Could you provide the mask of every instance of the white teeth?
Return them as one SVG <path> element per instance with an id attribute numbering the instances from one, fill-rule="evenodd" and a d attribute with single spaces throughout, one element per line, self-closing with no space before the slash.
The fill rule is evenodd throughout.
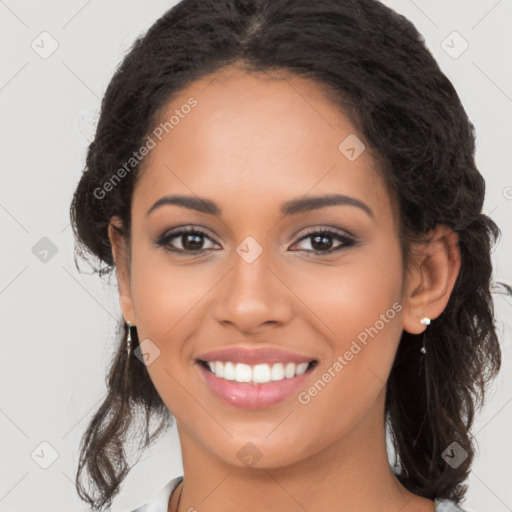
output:
<path id="1" fill-rule="evenodd" d="M 224 376 L 224 365 L 222 362 L 216 361 L 215 364 L 215 373 L 218 377 L 223 378 Z"/>
<path id="2" fill-rule="evenodd" d="M 235 366 L 234 364 L 230 362 L 226 362 L 224 365 L 224 371 L 223 378 L 227 380 L 231 380 L 231 381 L 235 380 Z"/>
<path id="3" fill-rule="evenodd" d="M 285 378 L 284 365 L 281 363 L 277 363 L 272 366 L 271 373 L 271 377 L 272 381 L 276 381 L 281 380 Z"/>
<path id="4" fill-rule="evenodd" d="M 292 363 L 276 363 L 272 365 L 266 364 L 259 364 L 252 366 L 241 363 L 214 361 L 208 361 L 207 364 L 210 369 L 217 377 L 236 382 L 261 384 L 291 378 L 305 373 L 309 365 L 307 362 L 298 364 Z"/>
<path id="5" fill-rule="evenodd" d="M 235 368 L 235 381 L 240 382 L 251 382 L 252 376 L 252 370 L 251 366 L 242 363 L 238 363 Z M 223 364 L 223 363 L 216 362 L 216 365 Z M 216 375 L 220 377 L 217 373 Z"/>
<path id="6" fill-rule="evenodd" d="M 298 365 L 297 364 L 296 375 L 304 374 L 307 369 L 309 365 L 309 363 L 302 363 Z"/>
<path id="7" fill-rule="evenodd" d="M 257 383 L 266 383 L 271 381 L 271 370 L 269 364 L 259 364 L 254 366 L 252 380 Z"/>
<path id="8" fill-rule="evenodd" d="M 296 365 L 293 363 L 287 363 L 284 370 L 285 376 L 287 378 L 291 378 L 295 376 Z"/>

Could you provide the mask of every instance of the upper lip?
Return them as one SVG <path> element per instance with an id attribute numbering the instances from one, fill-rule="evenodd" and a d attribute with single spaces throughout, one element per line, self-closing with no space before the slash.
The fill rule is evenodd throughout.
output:
<path id="1" fill-rule="evenodd" d="M 219 349 L 202 354 L 197 359 L 201 361 L 215 361 L 241 363 L 252 365 L 266 363 L 285 363 L 292 362 L 297 364 L 315 361 L 315 359 L 311 357 L 275 348 L 266 348 L 250 349 L 242 347 L 231 347 L 229 348 Z"/>

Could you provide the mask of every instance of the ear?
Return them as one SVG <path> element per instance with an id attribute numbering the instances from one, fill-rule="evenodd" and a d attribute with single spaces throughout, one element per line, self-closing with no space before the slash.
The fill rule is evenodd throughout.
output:
<path id="1" fill-rule="evenodd" d="M 117 215 L 111 218 L 108 228 L 108 235 L 112 249 L 112 252 L 116 268 L 120 304 L 124 320 L 136 326 L 136 322 L 131 295 L 130 282 L 130 267 L 126 237 L 122 233 L 122 221 Z"/>
<path id="2" fill-rule="evenodd" d="M 403 301 L 404 310 L 403 319 L 403 329 L 410 333 L 418 334 L 424 331 L 426 327 L 420 323 L 420 319 L 427 317 L 432 320 L 442 313 L 448 302 L 460 269 L 461 261 L 457 234 L 446 226 L 440 225 L 430 232 L 427 241 L 414 244 L 411 251 L 412 259 L 405 281 Z"/>

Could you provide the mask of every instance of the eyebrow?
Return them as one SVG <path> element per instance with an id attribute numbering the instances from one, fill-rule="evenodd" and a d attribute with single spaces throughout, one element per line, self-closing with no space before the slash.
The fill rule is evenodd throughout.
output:
<path id="1" fill-rule="evenodd" d="M 330 206 L 341 205 L 345 205 L 357 207 L 361 209 L 371 217 L 374 218 L 373 212 L 370 207 L 363 202 L 355 198 L 349 196 L 338 194 L 332 194 L 328 195 L 295 199 L 284 202 L 281 206 L 281 214 L 287 216 L 299 214 Z M 164 205 L 176 205 L 203 213 L 220 216 L 222 212 L 221 208 L 213 201 L 209 199 L 190 196 L 178 195 L 165 196 L 157 200 L 151 207 L 146 214 L 146 216 L 158 208 Z"/>

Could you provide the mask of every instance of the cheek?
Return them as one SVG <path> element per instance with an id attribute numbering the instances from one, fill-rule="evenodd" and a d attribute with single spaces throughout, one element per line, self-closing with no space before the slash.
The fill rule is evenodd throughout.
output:
<path id="1" fill-rule="evenodd" d="M 402 266 L 399 246 L 389 244 L 376 251 L 361 251 L 356 259 L 342 268 L 329 268 L 330 278 L 316 276 L 311 273 L 303 277 L 303 289 L 296 293 L 302 297 L 309 288 L 308 306 L 322 321 L 315 324 L 322 327 L 322 334 L 328 344 L 328 348 L 324 353 L 325 357 L 318 369 L 317 379 L 310 388 L 304 389 L 299 401 L 310 411 L 309 418 L 316 418 L 315 423 L 333 426 L 333 432 L 350 428 L 372 405 L 386 383 L 391 368 L 402 331 L 401 311 L 402 307 L 401 300 Z M 332 410 L 343 411 L 343 414 L 331 414 Z"/>
<path id="2" fill-rule="evenodd" d="M 190 346 L 189 339 L 199 337 L 194 334 L 200 325 L 198 319 L 206 314 L 201 310 L 205 296 L 219 278 L 200 266 L 195 267 L 171 263 L 171 259 L 161 250 L 139 248 L 132 253 L 132 265 L 131 282 L 132 298 L 137 321 L 137 330 L 143 350 L 147 347 L 150 353 L 155 354 L 146 369 L 158 393 L 168 408 L 179 420 L 183 411 L 191 411 L 190 396 L 185 390 L 184 384 L 189 377 L 188 356 L 194 348 Z M 198 410 L 198 421 L 204 419 Z"/>
<path id="3" fill-rule="evenodd" d="M 341 354 L 350 347 L 352 340 L 359 338 L 363 342 L 369 328 L 375 336 L 374 326 L 384 338 L 394 340 L 401 334 L 401 324 L 400 313 L 401 309 L 402 265 L 399 244 L 383 243 L 370 248 L 365 248 L 347 256 L 339 266 L 306 265 L 303 272 L 296 272 L 296 279 L 294 283 L 294 290 L 304 301 L 310 311 L 319 321 L 315 321 L 315 327 L 321 330 L 321 334 L 328 340 L 333 351 Z M 307 315 L 306 308 L 303 315 Z"/>
<path id="4" fill-rule="evenodd" d="M 213 285 L 218 277 L 207 269 L 208 265 L 188 266 L 184 263 L 176 265 L 177 257 L 168 257 L 164 251 L 152 249 L 146 250 L 140 249 L 132 256 L 132 297 L 138 322 L 147 337 L 162 341 L 174 338 L 189 314 L 194 315 L 194 308 L 199 305 Z"/>
<path id="5" fill-rule="evenodd" d="M 156 389 L 170 410 L 178 416 L 190 399 L 189 395 L 183 391 L 182 384 L 190 378 L 190 367 L 193 354 L 197 353 L 196 344 L 201 337 L 200 330 L 208 316 L 206 309 L 209 295 L 224 272 L 208 263 L 192 265 L 187 263 L 187 259 L 180 260 L 175 256 L 169 256 L 164 251 L 151 248 L 140 247 L 132 252 L 132 267 L 131 280 L 132 298 L 137 321 L 137 330 L 141 344 L 146 342 L 149 349 L 157 355 L 147 369 Z"/>

